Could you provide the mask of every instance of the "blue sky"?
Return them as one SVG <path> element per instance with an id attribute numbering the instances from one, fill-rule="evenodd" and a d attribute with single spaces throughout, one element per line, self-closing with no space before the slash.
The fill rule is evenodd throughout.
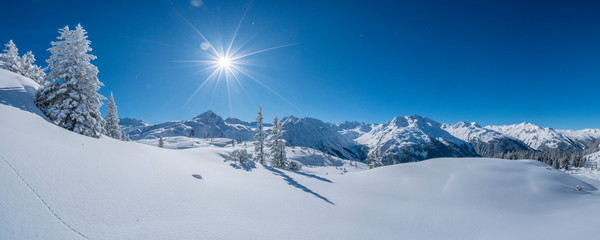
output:
<path id="1" fill-rule="evenodd" d="M 440 122 L 475 121 L 483 125 L 527 122 L 557 128 L 600 128 L 600 106 L 598 100 L 600 80 L 600 4 L 593 1 L 267 1 L 231 1 L 203 0 L 200 7 L 193 6 L 190 1 L 68 1 L 37 0 L 5 2 L 0 17 L 0 42 L 14 40 L 21 53 L 32 49 L 41 66 L 46 66 L 47 52 L 60 27 L 81 23 L 88 32 L 100 72 L 99 78 L 105 85 L 100 92 L 107 97 L 113 91 L 122 117 L 134 117 L 153 123 L 191 118 L 209 109 L 225 117 L 231 116 L 250 121 L 254 119 L 259 105 L 263 106 L 266 119 L 276 116 L 309 116 L 336 123 L 346 120 L 380 123 L 399 115 L 420 114 Z M 240 84 L 230 83 L 230 102 L 225 81 L 210 80 L 187 104 L 188 99 L 210 73 L 188 60 L 207 60 L 207 54 L 199 46 L 204 41 L 184 19 L 188 20 L 215 46 L 227 44 L 246 8 L 247 16 L 241 25 L 234 47 L 247 42 L 240 51 L 250 52 L 291 43 L 297 44 L 247 57 L 245 68 L 252 76 L 289 101 L 293 106 L 250 78 L 239 76 Z"/>

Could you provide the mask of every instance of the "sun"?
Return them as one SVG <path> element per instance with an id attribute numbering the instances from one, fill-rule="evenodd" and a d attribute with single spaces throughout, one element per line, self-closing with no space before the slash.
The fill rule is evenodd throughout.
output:
<path id="1" fill-rule="evenodd" d="M 210 81 L 218 83 L 223 79 L 227 89 L 227 95 L 229 102 L 230 115 L 232 115 L 231 86 L 236 85 L 240 87 L 243 92 L 245 92 L 240 76 L 244 76 L 258 84 L 280 98 L 291 106 L 300 111 L 302 111 L 288 100 L 274 90 L 258 79 L 249 74 L 248 66 L 252 66 L 246 59 L 254 55 L 271 51 L 282 48 L 298 45 L 300 43 L 290 43 L 252 51 L 248 48 L 244 47 L 251 38 L 246 40 L 244 43 L 233 46 L 250 5 L 250 3 L 246 8 L 231 38 L 229 41 L 217 42 L 216 46 L 211 43 L 206 36 L 178 11 L 174 9 L 175 13 L 196 32 L 203 41 L 200 45 L 200 49 L 205 54 L 204 59 L 194 60 L 184 60 L 178 62 L 187 62 L 196 63 L 202 66 L 198 72 L 209 70 L 210 73 L 201 83 L 185 102 L 184 105 L 188 104 L 197 93 Z"/>
<path id="2" fill-rule="evenodd" d="M 229 69 L 232 65 L 232 60 L 228 57 L 219 57 L 218 61 L 217 63 L 220 68 L 225 69 Z"/>

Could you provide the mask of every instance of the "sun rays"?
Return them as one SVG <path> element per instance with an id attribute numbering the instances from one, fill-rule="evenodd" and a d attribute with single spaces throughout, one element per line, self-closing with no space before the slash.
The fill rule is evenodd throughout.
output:
<path id="1" fill-rule="evenodd" d="M 236 46 L 237 37 L 252 2 L 250 2 L 244 11 L 229 41 L 213 41 L 213 42 L 177 10 L 173 9 L 181 19 L 191 27 L 194 31 L 203 41 L 199 47 L 204 51 L 206 56 L 204 59 L 180 61 L 199 65 L 202 69 L 195 73 L 206 72 L 206 77 L 201 80 L 199 86 L 189 97 L 183 105 L 187 105 L 202 88 L 208 83 L 213 81 L 217 84 L 221 84 L 224 79 L 224 84 L 227 90 L 227 96 L 229 103 L 229 110 L 231 115 L 233 110 L 231 91 L 231 87 L 238 86 L 245 94 L 246 91 L 243 85 L 243 80 L 249 79 L 267 90 L 294 108 L 300 110 L 295 105 L 264 83 L 249 73 L 247 58 L 258 54 L 296 45 L 299 43 L 291 43 L 262 49 L 245 53 L 249 50 L 246 46 L 254 36 L 247 39 Z M 217 48 L 213 43 L 217 44 Z"/>

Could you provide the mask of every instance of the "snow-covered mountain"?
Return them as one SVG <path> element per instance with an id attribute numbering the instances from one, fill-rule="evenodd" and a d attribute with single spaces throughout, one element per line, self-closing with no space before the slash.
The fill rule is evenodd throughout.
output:
<path id="1" fill-rule="evenodd" d="M 132 140 L 138 141 L 155 139 L 161 137 L 171 137 L 218 138 L 239 139 L 243 141 L 251 141 L 256 132 L 255 131 L 257 122 L 247 122 L 234 118 L 228 118 L 224 120 L 212 111 L 208 111 L 190 120 L 174 121 L 153 125 L 144 125 L 143 122 L 128 119 L 120 123 Z M 282 119 L 283 129 L 283 137 L 290 146 L 299 146 L 313 148 L 338 157 L 353 160 L 359 160 L 361 156 L 359 150 L 354 142 L 339 133 L 337 126 L 311 118 L 296 118 L 292 116 Z M 264 124 L 266 132 L 270 131 L 271 124 Z M 192 129 L 194 129 L 194 136 L 191 136 Z"/>
<path id="2" fill-rule="evenodd" d="M 533 149 L 544 151 L 563 151 L 567 150 L 572 151 L 580 151 L 585 150 L 592 146 L 594 142 L 600 138 L 600 129 L 570 130 L 558 130 L 547 127 L 544 128 L 530 123 L 525 122 L 520 124 L 493 126 L 487 126 L 484 128 L 495 131 L 519 140 L 523 142 Z"/>
<path id="3" fill-rule="evenodd" d="M 141 120 L 133 118 L 120 118 L 119 125 L 121 128 L 128 136 L 137 135 L 141 134 L 144 128 L 148 126 L 148 124 Z"/>
<path id="4" fill-rule="evenodd" d="M 357 160 L 361 159 L 362 154 L 354 141 L 338 132 L 338 128 L 337 126 L 317 119 L 305 117 L 306 118 L 298 118 L 292 116 L 282 119 L 283 131 L 283 137 L 290 146 L 302 146 L 317 149 L 326 153 L 346 159 L 350 159 Z"/>
<path id="5" fill-rule="evenodd" d="M 353 160 L 364 160 L 368 152 L 377 149 L 384 158 L 384 164 L 417 161 L 437 157 L 459 157 L 482 156 L 491 157 L 507 152 L 532 150 L 549 151 L 578 151 L 587 150 L 594 147 L 594 143 L 600 139 L 600 129 L 570 130 L 560 130 L 545 128 L 529 123 L 510 125 L 482 127 L 476 123 L 460 122 L 456 124 L 442 124 L 425 117 L 414 115 L 413 116 L 397 117 L 391 121 L 380 124 L 374 124 L 354 122 L 344 122 L 336 125 L 312 118 L 297 118 L 292 116 L 282 119 L 284 133 L 283 137 L 290 146 L 299 146 L 313 148 L 338 157 Z M 255 133 L 256 122 L 247 122 L 234 118 L 223 119 L 212 111 L 208 111 L 190 120 L 174 121 L 153 125 L 149 125 L 138 119 L 123 118 L 120 124 L 132 140 L 140 141 L 161 137 L 190 136 L 193 128 L 195 138 L 220 138 L 239 139 L 243 141 L 251 141 Z M 265 124 L 267 132 L 270 128 L 271 124 Z"/>
<path id="6" fill-rule="evenodd" d="M 490 157 L 496 156 L 497 154 L 506 152 L 532 150 L 531 148 L 519 140 L 508 136 L 490 129 L 484 128 L 474 122 L 470 123 L 464 122 L 460 122 L 455 124 L 442 124 L 441 128 L 456 137 L 471 144 L 476 153 L 481 156 Z"/>
<path id="7" fill-rule="evenodd" d="M 208 111 L 195 117 L 191 120 L 174 121 L 152 125 L 143 125 L 141 121 L 122 121 L 120 124 L 132 140 L 151 139 L 161 137 L 184 136 L 191 136 L 193 131 L 193 137 L 204 138 L 224 138 L 248 140 L 252 139 L 254 132 L 251 123 L 244 122 L 234 118 L 223 119 L 212 111 Z"/>
<path id="8" fill-rule="evenodd" d="M 471 147 L 470 144 L 453 136 L 449 133 L 441 128 L 441 124 L 428 118 L 416 115 L 410 116 L 400 116 L 395 118 L 391 121 L 376 125 L 368 132 L 356 138 L 356 142 L 369 148 L 369 151 L 379 151 L 379 155 L 383 158 L 382 162 L 387 165 L 391 164 L 424 160 L 425 159 L 445 156 L 446 157 L 459 157 L 478 156 Z"/>

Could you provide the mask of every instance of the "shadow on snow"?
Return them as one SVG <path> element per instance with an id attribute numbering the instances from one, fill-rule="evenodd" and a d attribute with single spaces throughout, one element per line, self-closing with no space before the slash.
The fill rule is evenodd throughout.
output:
<path id="1" fill-rule="evenodd" d="M 265 166 L 265 170 L 266 169 L 270 171 L 275 175 L 281 176 L 288 184 L 300 189 L 315 196 L 316 197 L 321 199 L 330 204 L 335 205 L 335 204 L 325 197 L 315 192 L 303 185 L 299 183 L 289 176 L 282 171 L 279 170 L 271 167 Z M 313 176 L 320 180 L 325 181 L 330 181 L 326 179 L 319 179 L 319 177 L 315 176 Z M 306 176 L 310 175 L 311 174 L 306 174 Z M 300 174 L 303 175 L 305 174 Z"/>
<path id="2" fill-rule="evenodd" d="M 36 91 L 36 90 L 26 85 L 25 89 L 20 87 L 8 87 L 0 88 L 0 104 L 11 106 L 26 111 L 30 112 L 37 115 L 50 122 L 50 120 L 33 104 L 32 99 Z"/>

